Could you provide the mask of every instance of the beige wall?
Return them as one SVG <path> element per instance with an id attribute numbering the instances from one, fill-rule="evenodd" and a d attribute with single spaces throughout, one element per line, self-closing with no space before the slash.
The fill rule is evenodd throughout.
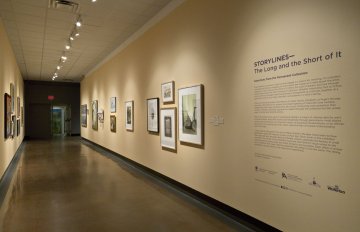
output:
<path id="1" fill-rule="evenodd" d="M 20 97 L 21 101 L 21 106 L 23 106 L 24 97 L 23 92 L 24 86 L 22 77 L 21 75 L 10 44 L 1 19 L 0 20 L 0 87 L 1 93 L 0 108 L 2 113 L 1 115 L 0 132 L 1 130 L 0 149 L 0 176 L 2 176 L 9 164 L 18 148 L 22 142 L 24 137 L 24 127 L 21 127 L 20 135 L 12 139 L 10 138 L 5 140 L 4 137 L 4 94 L 6 93 L 10 94 L 10 83 L 13 83 L 15 86 L 15 96 Z M 15 107 L 16 109 L 17 102 L 15 102 Z"/>
<path id="2" fill-rule="evenodd" d="M 98 100 L 100 109 L 105 110 L 105 121 L 96 132 L 91 127 L 91 111 L 89 111 L 87 128 L 81 127 L 81 136 L 95 142 L 256 218 L 283 230 L 290 231 L 355 231 L 360 228 L 360 194 L 358 181 L 360 160 L 358 143 L 360 127 L 358 121 L 360 111 L 358 102 L 360 82 L 357 67 L 359 62 L 360 18 L 358 1 L 271 1 L 207 0 L 189 0 L 117 55 L 83 80 L 81 84 L 81 103 L 91 108 L 91 100 Z M 311 75 L 323 75 L 340 74 L 344 77 L 343 106 L 345 124 L 338 132 L 345 150 L 339 163 L 334 156 L 298 153 L 279 151 L 284 158 L 278 163 L 270 164 L 271 168 L 299 173 L 311 180 L 313 171 L 324 180 L 321 190 L 309 189 L 305 178 L 302 188 L 311 193 L 310 197 L 277 188 L 257 182 L 254 167 L 260 163 L 254 156 L 254 79 L 260 76 L 254 75 L 253 62 L 260 59 L 272 57 L 286 53 L 295 54 L 298 58 L 325 53 L 340 49 L 344 55 L 342 60 L 290 69 L 294 72 L 306 70 Z M 175 107 L 178 103 L 177 89 L 203 83 L 205 92 L 205 144 L 204 149 L 178 144 L 176 154 L 161 149 L 160 136 L 147 133 L 146 121 L 146 98 L 160 97 L 161 83 L 175 80 L 176 98 Z M 134 100 L 135 118 L 135 132 L 125 131 L 125 120 L 124 101 Z M 110 132 L 110 97 L 117 97 L 117 133 Z M 327 191 L 326 184 L 339 183 L 347 190 L 345 195 Z M 210 124 L 211 118 L 216 115 L 224 117 L 224 125 L 214 126 Z M 265 149 L 270 153 L 273 149 Z"/>

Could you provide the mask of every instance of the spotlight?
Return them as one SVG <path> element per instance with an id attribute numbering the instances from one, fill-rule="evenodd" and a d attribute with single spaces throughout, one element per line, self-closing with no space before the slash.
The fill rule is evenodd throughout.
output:
<path id="1" fill-rule="evenodd" d="M 76 27 L 81 27 L 82 26 L 82 22 L 80 14 L 77 19 L 75 25 L 76 23 Z"/>
<path id="2" fill-rule="evenodd" d="M 63 61 L 64 63 L 67 59 L 67 57 L 65 56 L 61 56 L 62 63 Z"/>
<path id="3" fill-rule="evenodd" d="M 66 50 L 68 50 L 72 47 L 68 44 L 65 45 Z"/>
<path id="4" fill-rule="evenodd" d="M 75 37 L 78 37 L 80 35 L 79 32 L 76 32 L 75 35 Z"/>
<path id="5" fill-rule="evenodd" d="M 71 34 L 70 39 L 72 42 L 74 39 L 74 38 Z"/>
<path id="6" fill-rule="evenodd" d="M 57 70 L 61 70 L 59 69 L 61 68 L 58 64 L 57 69 Z"/>
<path id="7" fill-rule="evenodd" d="M 92 2 L 96 2 L 98 0 L 92 0 Z"/>

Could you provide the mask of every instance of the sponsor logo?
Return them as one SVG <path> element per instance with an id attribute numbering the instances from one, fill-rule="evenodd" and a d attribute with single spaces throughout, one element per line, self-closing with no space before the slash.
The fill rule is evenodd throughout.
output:
<path id="1" fill-rule="evenodd" d="M 313 177 L 313 179 L 310 183 L 309 181 L 309 185 L 316 187 L 320 187 L 319 188 L 321 187 L 319 183 L 316 181 L 315 177 Z"/>
<path id="2" fill-rule="evenodd" d="M 341 189 L 340 188 L 338 185 L 330 186 L 328 185 L 327 187 L 329 191 L 332 191 L 340 193 L 345 194 L 345 191 Z"/>

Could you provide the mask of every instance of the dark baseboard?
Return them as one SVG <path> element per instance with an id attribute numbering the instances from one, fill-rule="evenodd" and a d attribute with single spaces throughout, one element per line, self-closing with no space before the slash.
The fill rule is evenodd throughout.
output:
<path id="1" fill-rule="evenodd" d="M 80 136 L 80 132 L 79 134 L 71 134 L 72 137 Z"/>
<path id="2" fill-rule="evenodd" d="M 2 206 L 12 179 L 15 173 L 24 145 L 26 142 L 23 140 L 21 144 L 18 148 L 11 161 L 0 180 L 0 207 Z"/>
<path id="3" fill-rule="evenodd" d="M 201 202 L 209 207 L 214 209 L 222 213 L 228 217 L 256 231 L 265 232 L 278 232 L 281 231 L 259 220 L 236 209 L 219 201 L 204 194 L 181 183 L 166 176 L 156 171 L 134 161 L 124 156 L 85 138 L 81 137 L 81 139 L 119 158 L 123 161 L 133 166 L 162 181 L 181 192 Z"/>

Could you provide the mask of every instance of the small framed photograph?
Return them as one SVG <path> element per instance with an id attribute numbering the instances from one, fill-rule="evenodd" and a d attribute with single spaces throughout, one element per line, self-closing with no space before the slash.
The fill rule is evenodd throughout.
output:
<path id="1" fill-rule="evenodd" d="M 126 130 L 131 131 L 135 130 L 134 129 L 134 101 L 129 101 L 125 102 L 125 126 Z"/>
<path id="2" fill-rule="evenodd" d="M 174 96 L 174 92 L 175 82 L 173 81 L 165 83 L 164 82 L 161 86 L 162 100 L 162 102 L 166 104 L 169 103 L 174 103 L 175 98 Z"/>
<path id="3" fill-rule="evenodd" d="M 92 127 L 94 130 L 98 130 L 98 102 L 99 101 L 95 100 L 93 101 L 92 102 Z"/>
<path id="4" fill-rule="evenodd" d="M 112 113 L 116 113 L 116 97 L 111 97 L 110 100 L 110 112 Z"/>
<path id="5" fill-rule="evenodd" d="M 151 99 L 147 99 L 147 129 L 149 132 L 153 132 L 158 133 L 159 131 L 159 98 L 149 98 Z"/>
<path id="6" fill-rule="evenodd" d="M 81 126 L 83 127 L 87 127 L 87 104 L 83 104 L 85 105 L 81 105 L 80 111 L 81 115 Z"/>
<path id="7" fill-rule="evenodd" d="M 173 108 L 162 108 L 160 114 L 160 125 L 161 131 L 160 135 L 161 139 L 161 146 L 168 149 L 176 150 L 176 109 L 175 107 Z"/>
<path id="8" fill-rule="evenodd" d="M 116 116 L 114 115 L 110 115 L 110 128 L 111 132 L 116 132 Z"/>
<path id="9" fill-rule="evenodd" d="M 178 95 L 179 99 L 179 139 L 181 142 L 194 144 L 199 145 L 203 145 L 203 85 L 198 85 L 196 86 L 188 87 L 179 89 Z"/>
<path id="10" fill-rule="evenodd" d="M 104 123 L 104 110 L 102 109 L 98 111 L 98 119 L 100 123 Z"/>

